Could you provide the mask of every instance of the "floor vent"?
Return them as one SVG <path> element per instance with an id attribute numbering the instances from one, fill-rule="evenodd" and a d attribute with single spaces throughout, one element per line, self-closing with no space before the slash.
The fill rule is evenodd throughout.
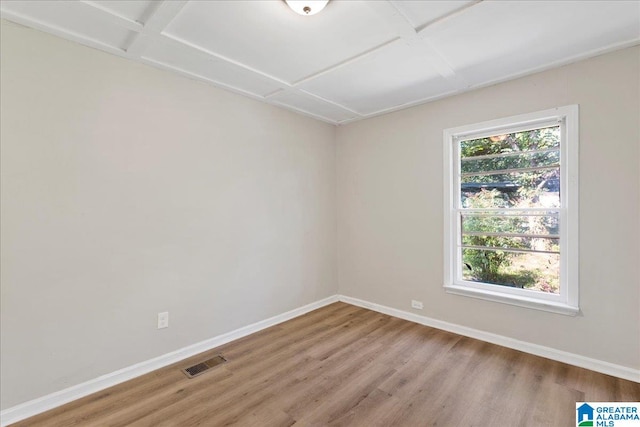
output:
<path id="1" fill-rule="evenodd" d="M 204 373 L 211 368 L 212 368 L 228 361 L 222 356 L 217 354 L 217 356 L 182 370 L 188 378 L 192 378 Z"/>

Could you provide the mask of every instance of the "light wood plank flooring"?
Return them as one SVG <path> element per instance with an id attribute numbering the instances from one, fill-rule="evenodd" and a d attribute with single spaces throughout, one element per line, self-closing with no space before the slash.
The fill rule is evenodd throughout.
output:
<path id="1" fill-rule="evenodd" d="M 409 322 L 343 303 L 336 303 L 191 358 L 15 424 L 21 426 L 323 426 L 575 426 L 575 401 L 640 401 L 640 384 L 616 378 Z M 229 361 L 190 380 L 179 370 L 220 353 Z"/>

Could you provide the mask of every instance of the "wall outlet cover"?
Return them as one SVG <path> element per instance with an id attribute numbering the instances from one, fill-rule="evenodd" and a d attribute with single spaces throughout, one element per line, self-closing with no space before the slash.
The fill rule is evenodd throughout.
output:
<path id="1" fill-rule="evenodd" d="M 423 309 L 423 304 L 421 301 L 413 300 L 411 302 L 411 307 L 415 309 Z"/>
<path id="2" fill-rule="evenodd" d="M 157 324 L 157 329 L 166 328 L 169 326 L 169 313 L 167 312 L 160 312 L 162 313 L 158 313 Z"/>

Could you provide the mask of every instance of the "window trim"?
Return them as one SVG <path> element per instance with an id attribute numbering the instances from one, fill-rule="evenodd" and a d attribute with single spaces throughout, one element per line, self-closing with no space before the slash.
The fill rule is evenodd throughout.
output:
<path id="1" fill-rule="evenodd" d="M 444 289 L 448 293 L 567 315 L 576 316 L 579 312 L 579 208 L 578 165 L 579 157 L 579 105 L 569 105 L 561 107 L 446 129 L 443 131 L 444 149 Z M 501 133 L 529 130 L 561 122 L 560 167 L 560 179 L 561 205 L 559 209 L 560 221 L 560 294 L 558 295 L 468 281 L 460 279 L 458 272 L 461 261 L 457 241 L 461 232 L 458 218 L 460 206 L 459 187 L 459 140 L 485 137 Z"/>

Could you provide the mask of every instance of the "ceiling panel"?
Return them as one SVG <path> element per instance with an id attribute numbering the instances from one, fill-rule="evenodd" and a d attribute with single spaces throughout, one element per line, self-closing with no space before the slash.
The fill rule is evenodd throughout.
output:
<path id="1" fill-rule="evenodd" d="M 446 16 L 457 10 L 474 3 L 475 0 L 430 0 L 426 5 L 424 0 L 396 0 L 391 2 L 413 26 L 415 28 L 419 29 L 441 17 Z"/>
<path id="2" fill-rule="evenodd" d="M 144 23 L 148 18 L 152 11 L 159 3 L 152 0 L 128 0 L 124 1 L 102 0 L 96 0 L 88 1 L 85 2 L 95 7 L 100 8 L 112 14 L 135 22 Z"/>
<path id="3" fill-rule="evenodd" d="M 253 73 L 228 62 L 222 61 L 191 48 L 182 46 L 176 42 L 165 41 L 150 45 L 141 58 L 158 64 L 182 70 L 207 80 L 253 94 L 260 97 L 278 90 L 280 86 L 260 78 Z"/>
<path id="4" fill-rule="evenodd" d="M 474 85 L 478 85 L 505 78 L 511 75 L 523 73 L 594 52 L 620 43 L 637 41 L 640 37 L 640 2 L 631 1 L 621 2 L 608 1 L 566 2 L 517 1 L 513 2 L 484 2 L 429 28 L 423 34 L 457 71 Z"/>
<path id="5" fill-rule="evenodd" d="M 397 37 L 364 1 L 333 1 L 319 14 L 309 17 L 301 16 L 291 11 L 283 1 L 228 1 L 212 2 L 194 1 L 188 3 L 165 30 L 164 34 L 213 52 L 290 83 L 301 79 L 375 47 Z"/>
<path id="6" fill-rule="evenodd" d="M 303 111 L 327 119 L 332 122 L 339 122 L 349 120 L 357 117 L 357 114 L 333 105 L 301 92 L 289 91 L 281 91 L 269 97 L 270 102 Z"/>
<path id="7" fill-rule="evenodd" d="M 88 4 L 75 1 L 45 1 L 1 1 L 2 12 L 9 12 L 26 18 L 39 24 L 74 36 L 96 42 L 115 49 L 124 49 L 135 34 L 124 26 L 114 25 L 113 18 Z"/>
<path id="8" fill-rule="evenodd" d="M 368 55 L 300 85 L 303 89 L 327 99 L 331 99 L 361 114 L 370 114 L 383 110 L 429 98 L 441 96 L 454 90 L 450 83 L 433 69 L 427 57 L 421 54 L 422 47 L 418 45 L 409 45 L 402 41 L 397 41 Z"/>
<path id="9" fill-rule="evenodd" d="M 325 10 L 314 16 L 300 16 L 289 9 L 283 0 L 90 0 L 68 1 L 0 0 L 0 12 L 4 18 L 117 55 L 169 70 L 334 123 L 347 122 L 391 111 L 596 55 L 640 43 L 640 1 L 571 1 L 385 0 L 331 0 Z"/>

